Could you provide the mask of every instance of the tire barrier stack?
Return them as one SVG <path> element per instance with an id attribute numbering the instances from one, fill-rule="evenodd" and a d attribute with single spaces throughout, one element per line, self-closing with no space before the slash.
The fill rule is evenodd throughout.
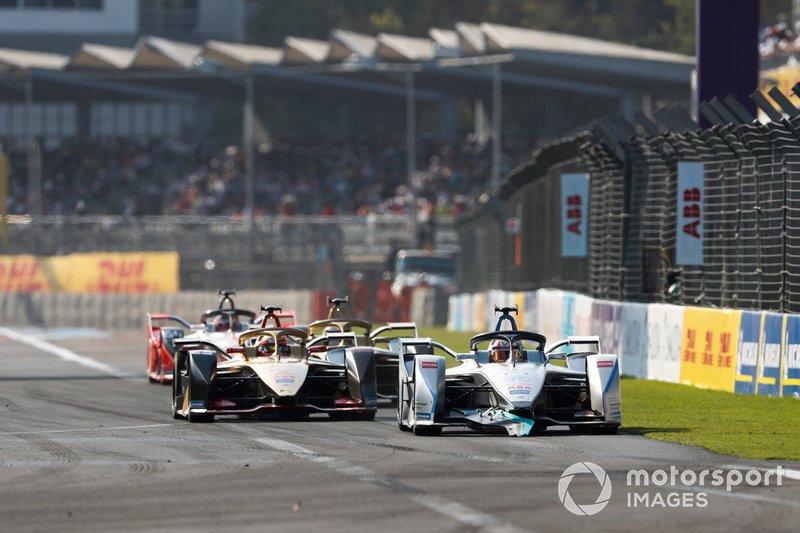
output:
<path id="1" fill-rule="evenodd" d="M 623 375 L 745 394 L 800 397 L 800 316 L 766 311 L 745 311 L 729 309 L 716 309 L 656 303 L 646 304 L 603 300 L 560 290 L 541 289 L 527 292 L 490 291 L 450 296 L 448 307 L 448 329 L 475 332 L 494 328 L 494 306 L 519 305 L 519 328 L 543 333 L 551 342 L 569 335 L 599 335 L 603 352 L 618 354 Z"/>

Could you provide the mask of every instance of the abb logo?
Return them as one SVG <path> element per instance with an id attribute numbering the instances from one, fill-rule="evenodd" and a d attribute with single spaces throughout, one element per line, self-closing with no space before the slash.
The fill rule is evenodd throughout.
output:
<path id="1" fill-rule="evenodd" d="M 90 289 L 95 292 L 106 293 L 132 293 L 149 292 L 157 290 L 157 286 L 144 278 L 145 261 L 141 259 L 121 260 L 103 259 L 98 262 L 99 278 L 96 283 L 90 284 Z"/>
<path id="2" fill-rule="evenodd" d="M 582 211 L 582 199 L 580 195 L 571 195 L 566 197 L 566 207 L 567 229 L 569 232 L 577 235 L 581 235 Z"/>
<path id="3" fill-rule="evenodd" d="M 686 223 L 683 228 L 684 233 L 700 240 L 700 235 L 698 229 L 701 219 L 702 212 L 701 207 L 702 198 L 701 191 L 697 188 L 688 188 L 683 191 L 683 199 L 686 204 L 683 209 L 683 215 L 686 220 L 695 219 Z"/>
<path id="4" fill-rule="evenodd" d="M 5 292 L 31 292 L 44 291 L 48 290 L 48 286 L 44 282 L 38 261 L 34 259 L 18 259 L 7 262 L 0 262 L 0 291 Z"/>

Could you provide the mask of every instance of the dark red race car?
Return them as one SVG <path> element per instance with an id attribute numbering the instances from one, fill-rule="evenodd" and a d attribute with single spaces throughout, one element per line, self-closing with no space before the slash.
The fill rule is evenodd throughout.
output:
<path id="1" fill-rule="evenodd" d="M 221 299 L 217 309 L 209 310 L 202 314 L 200 324 L 192 324 L 180 317 L 164 313 L 147 313 L 148 341 L 146 368 L 148 380 L 154 383 L 171 383 L 173 379 L 175 350 L 175 340 L 191 333 L 211 337 L 230 336 L 234 345 L 240 334 L 266 322 L 267 316 L 281 320 L 278 324 L 288 328 L 296 324 L 296 317 L 293 311 L 284 312 L 278 307 L 260 309 L 267 314 L 256 319 L 256 313 L 249 310 L 237 309 L 232 298 L 235 292 L 231 290 L 220 290 Z"/>

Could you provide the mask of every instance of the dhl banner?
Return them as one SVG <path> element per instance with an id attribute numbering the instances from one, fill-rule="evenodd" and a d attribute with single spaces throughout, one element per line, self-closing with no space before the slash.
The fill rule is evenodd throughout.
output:
<path id="1" fill-rule="evenodd" d="M 173 252 L 155 252 L 151 253 L 98 253 L 43 257 L 29 255 L 9 256 L 0 256 L 0 292 L 56 292 L 79 293 L 152 293 L 175 292 L 179 290 L 179 255 Z"/>
<path id="2" fill-rule="evenodd" d="M 681 383 L 700 387 L 733 392 L 737 365 L 736 354 L 742 314 L 741 310 L 721 310 L 687 307 L 684 311 L 684 318 L 681 351 Z"/>

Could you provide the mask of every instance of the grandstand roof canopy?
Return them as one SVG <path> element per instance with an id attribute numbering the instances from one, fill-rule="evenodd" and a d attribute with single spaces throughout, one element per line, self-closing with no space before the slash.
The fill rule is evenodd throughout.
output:
<path id="1" fill-rule="evenodd" d="M 471 66 L 445 66 L 440 60 L 495 54 L 512 54 L 513 60 L 503 65 L 504 90 L 556 89 L 583 94 L 614 96 L 630 91 L 667 92 L 688 91 L 694 57 L 577 36 L 486 23 L 478 24 L 458 22 L 453 29 L 431 28 L 428 38 L 388 34 L 372 36 L 335 28 L 327 41 L 287 36 L 281 49 L 209 40 L 202 46 L 155 37 L 142 37 L 133 49 L 86 43 L 72 57 L 21 50 L 0 49 L 0 97 L 20 98 L 2 84 L 3 78 L 29 78 L 35 83 L 36 100 L 96 98 L 118 92 L 120 97 L 162 98 L 176 92 L 235 98 L 243 94 L 224 78 L 238 79 L 247 72 L 255 76 L 258 90 L 298 90 L 298 85 L 308 85 L 307 90 L 320 89 L 370 92 L 402 96 L 403 80 L 386 72 L 414 68 L 418 98 L 437 98 L 437 93 L 489 91 L 491 80 L 490 70 Z M 64 92 L 77 85 L 82 93 Z"/>

